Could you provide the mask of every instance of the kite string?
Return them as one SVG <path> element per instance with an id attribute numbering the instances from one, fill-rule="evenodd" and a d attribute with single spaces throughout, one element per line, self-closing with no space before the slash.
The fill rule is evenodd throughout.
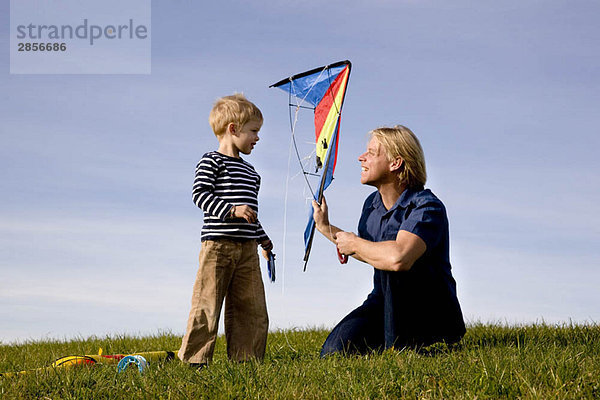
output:
<path id="1" fill-rule="evenodd" d="M 285 300 L 285 286 L 286 264 L 286 252 L 287 230 L 288 201 L 289 187 L 291 166 L 292 152 L 292 142 L 290 141 L 288 156 L 288 164 L 285 189 L 284 202 L 283 230 L 282 247 L 282 288 L 281 292 L 283 301 L 282 307 L 285 315 L 289 315 L 286 310 L 287 306 Z M 286 330 L 283 330 L 284 337 L 289 348 L 296 353 L 298 352 L 291 344 L 287 335 Z"/>
<path id="2" fill-rule="evenodd" d="M 286 251 L 287 229 L 288 202 L 289 189 L 290 173 L 291 169 L 292 149 L 292 143 L 290 142 L 288 154 L 288 165 L 286 179 L 284 199 L 284 205 L 283 228 L 283 234 L 282 241 L 283 245 L 282 250 L 283 259 L 282 268 L 282 297 L 285 293 L 285 281 L 286 259 Z"/>
<path id="3" fill-rule="evenodd" d="M 296 125 L 298 121 L 298 115 L 300 108 L 301 102 L 305 100 L 303 98 L 300 102 L 296 104 L 293 121 L 292 116 L 291 106 L 292 108 L 291 99 L 291 90 L 289 96 L 289 113 L 290 117 L 291 137 L 293 146 L 302 172 L 305 180 L 306 185 L 307 185 L 314 197 L 314 191 L 311 186 L 306 175 L 306 172 L 302 163 L 302 159 L 299 153 L 295 137 L 295 133 Z M 290 146 L 290 156 L 291 154 L 291 144 Z M 293 80 L 291 83 L 293 89 Z"/>

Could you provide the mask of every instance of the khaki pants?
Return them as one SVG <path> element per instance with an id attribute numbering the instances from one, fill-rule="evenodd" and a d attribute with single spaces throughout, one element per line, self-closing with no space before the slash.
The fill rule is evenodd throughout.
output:
<path id="1" fill-rule="evenodd" d="M 265 352 L 268 328 L 268 317 L 256 241 L 237 242 L 228 240 L 203 241 L 199 259 L 199 267 L 193 290 L 192 302 L 186 331 L 178 356 L 182 361 L 190 363 L 206 363 L 212 360 L 222 305 L 225 298 L 225 330 L 228 358 L 235 361 L 244 361 L 251 358 L 262 359 Z"/>

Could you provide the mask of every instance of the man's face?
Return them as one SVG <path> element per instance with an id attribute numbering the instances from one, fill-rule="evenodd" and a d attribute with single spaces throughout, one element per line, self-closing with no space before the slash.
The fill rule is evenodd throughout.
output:
<path id="1" fill-rule="evenodd" d="M 251 120 L 242 126 L 234 137 L 234 142 L 236 146 L 240 152 L 246 155 L 250 154 L 256 144 L 260 140 L 258 133 L 262 125 L 262 122 L 257 120 Z"/>
<path id="2" fill-rule="evenodd" d="M 371 137 L 370 141 L 368 142 L 366 152 L 359 156 L 358 160 L 361 164 L 361 175 L 360 179 L 361 183 L 377 187 L 381 184 L 395 179 L 394 174 L 391 172 L 390 163 L 380 143 L 376 137 Z"/>

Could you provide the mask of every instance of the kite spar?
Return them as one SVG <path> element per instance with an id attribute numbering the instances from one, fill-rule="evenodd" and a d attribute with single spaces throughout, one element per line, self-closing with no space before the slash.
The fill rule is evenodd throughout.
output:
<path id="1" fill-rule="evenodd" d="M 351 61 L 345 60 L 297 74 L 284 79 L 270 86 L 281 89 L 289 94 L 290 122 L 292 133 L 292 140 L 307 184 L 310 189 L 314 199 L 321 205 L 323 194 L 332 181 L 337 159 L 341 114 L 351 68 Z M 317 190 L 313 190 L 306 175 L 315 175 L 304 170 L 295 140 L 295 123 L 300 109 L 311 109 L 314 113 L 316 155 L 314 168 L 316 173 L 320 172 L 320 181 Z M 315 228 L 315 224 L 311 207 L 304 235 L 305 248 L 304 261 L 304 272 L 309 259 Z M 347 256 L 343 256 L 338 252 L 338 256 L 343 264 L 347 261 Z M 292 109 L 295 114 L 292 119 Z M 292 103 L 293 99 L 296 103 Z"/>

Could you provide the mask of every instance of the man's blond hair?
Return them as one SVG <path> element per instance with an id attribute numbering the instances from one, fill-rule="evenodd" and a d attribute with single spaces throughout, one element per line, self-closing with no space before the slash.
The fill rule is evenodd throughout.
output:
<path id="1" fill-rule="evenodd" d="M 262 123 L 263 117 L 261 112 L 256 105 L 251 102 L 241 93 L 236 93 L 232 95 L 219 98 L 214 104 L 209 116 L 209 122 L 214 133 L 218 136 L 224 134 L 229 124 L 233 123 L 237 125 L 238 129 L 251 120 L 256 120 Z"/>
<path id="2" fill-rule="evenodd" d="M 410 129 L 401 125 L 397 125 L 392 128 L 388 127 L 383 127 L 373 130 L 369 133 L 372 137 L 376 137 L 381 144 L 389 161 L 393 161 L 398 157 L 402 158 L 403 162 L 398 171 L 398 176 L 400 183 L 414 189 L 423 189 L 427 178 L 424 153 L 417 137 Z"/>

